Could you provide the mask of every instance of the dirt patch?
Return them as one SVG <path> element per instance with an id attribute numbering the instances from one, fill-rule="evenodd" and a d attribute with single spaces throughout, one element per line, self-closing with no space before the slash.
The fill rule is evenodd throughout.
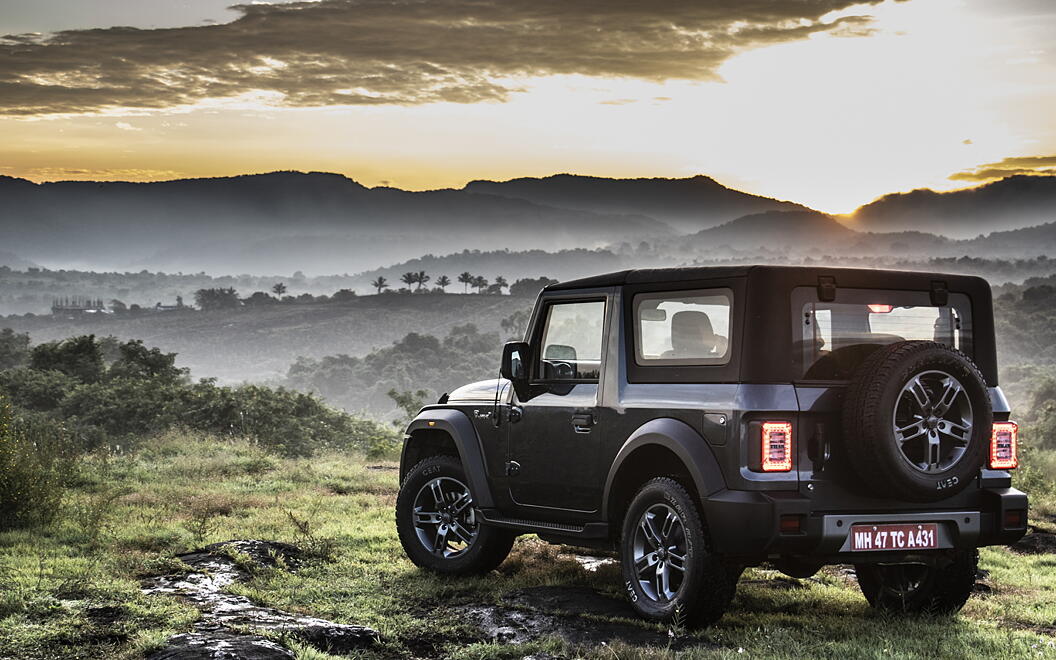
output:
<path id="1" fill-rule="evenodd" d="M 1049 533 L 1033 528 L 1033 530 L 1014 544 L 1009 547 L 1020 554 L 1035 554 L 1056 553 L 1056 534 Z"/>
<path id="2" fill-rule="evenodd" d="M 301 553 L 293 546 L 273 542 L 250 540 L 213 544 L 200 551 L 177 557 L 192 571 L 148 579 L 143 584 L 143 592 L 150 594 L 170 594 L 192 604 L 201 611 L 202 617 L 192 632 L 171 638 L 166 648 L 150 657 L 154 660 L 187 660 L 216 657 L 262 659 L 294 657 L 290 650 L 261 636 L 243 632 L 279 632 L 296 638 L 323 651 L 347 653 L 372 646 L 379 638 L 377 631 L 362 626 L 343 624 L 256 605 L 247 598 L 222 592 L 232 583 L 249 579 L 247 568 L 283 566 L 293 569 L 303 561 Z"/>
<path id="3" fill-rule="evenodd" d="M 585 587 L 543 586 L 511 592 L 504 597 L 501 604 L 487 605 L 468 605 L 456 609 L 477 626 L 488 641 L 503 644 L 520 644 L 550 636 L 559 637 L 571 645 L 594 646 L 613 640 L 636 645 L 666 645 L 669 640 L 668 634 L 635 619 L 635 614 L 627 602 L 604 595 Z"/>

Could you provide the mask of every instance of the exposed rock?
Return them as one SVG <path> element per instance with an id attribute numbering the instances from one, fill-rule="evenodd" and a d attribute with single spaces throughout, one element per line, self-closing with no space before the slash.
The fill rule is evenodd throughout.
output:
<path id="1" fill-rule="evenodd" d="M 560 637 L 570 644 L 594 646 L 615 639 L 638 645 L 666 645 L 669 640 L 668 634 L 634 620 L 634 613 L 626 602 L 603 595 L 584 587 L 543 586 L 516 591 L 506 596 L 502 605 L 468 605 L 457 609 L 475 623 L 489 641 L 505 644 L 519 644 L 549 636 Z M 627 622 L 606 620 L 611 617 L 627 618 Z"/>
<path id="2" fill-rule="evenodd" d="M 301 560 L 299 550 L 286 544 L 261 541 L 231 541 L 208 546 L 201 551 L 178 557 L 194 571 L 181 575 L 162 576 L 145 581 L 143 591 L 149 594 L 171 594 L 197 607 L 202 613 L 202 619 L 195 627 L 194 632 L 173 637 L 169 647 L 152 657 L 169 659 L 220 658 L 267 658 L 294 657 L 288 649 L 258 636 L 239 634 L 235 630 L 247 630 L 279 632 L 299 639 L 321 650 L 336 653 L 347 653 L 373 645 L 378 638 L 377 632 L 367 627 L 339 623 L 256 605 L 248 598 L 223 592 L 231 583 L 247 579 L 249 575 L 243 566 L 229 555 L 234 553 L 248 558 L 251 566 L 297 565 Z"/>
<path id="3" fill-rule="evenodd" d="M 279 644 L 259 636 L 243 634 L 222 630 L 214 630 L 175 635 L 168 640 L 168 647 L 149 656 L 149 660 L 285 660 L 295 658 L 295 653 Z"/>

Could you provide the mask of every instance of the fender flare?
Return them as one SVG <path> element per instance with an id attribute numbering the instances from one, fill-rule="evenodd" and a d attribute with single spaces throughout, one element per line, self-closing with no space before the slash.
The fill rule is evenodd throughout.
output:
<path id="1" fill-rule="evenodd" d="M 671 418 L 657 418 L 644 424 L 628 437 L 617 454 L 609 470 L 605 483 L 602 506 L 603 517 L 607 519 L 611 490 L 616 477 L 625 460 L 636 450 L 644 446 L 655 445 L 668 449 L 683 463 L 690 475 L 703 504 L 709 495 L 726 488 L 725 478 L 710 446 L 700 433 L 684 422 Z"/>
<path id="2" fill-rule="evenodd" d="M 401 458 L 401 481 L 409 467 L 404 465 L 407 446 L 414 432 L 422 430 L 437 430 L 445 432 L 451 437 L 457 450 L 471 490 L 479 508 L 494 508 L 494 500 L 488 483 L 480 439 L 468 416 L 460 410 L 442 409 L 425 409 L 408 425 Z"/>

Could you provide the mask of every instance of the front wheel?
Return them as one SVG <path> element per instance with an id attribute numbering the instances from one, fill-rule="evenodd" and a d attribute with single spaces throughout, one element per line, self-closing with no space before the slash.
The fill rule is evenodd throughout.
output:
<path id="1" fill-rule="evenodd" d="M 396 522 L 399 539 L 408 557 L 417 566 L 445 574 L 468 575 L 487 573 L 501 564 L 511 550 L 515 535 L 506 530 L 481 525 L 476 516 L 473 497 L 463 468 L 458 459 L 448 456 L 434 456 L 425 459 L 411 469 L 401 485 L 396 504 Z"/>
<path id="2" fill-rule="evenodd" d="M 656 478 L 646 483 L 634 497 L 627 511 L 622 531 L 621 562 L 625 585 L 633 607 L 644 618 L 659 622 L 684 622 L 694 625 L 708 625 L 720 619 L 735 594 L 739 571 L 723 562 L 710 551 L 701 517 L 692 496 L 677 482 L 669 478 Z"/>
<path id="3" fill-rule="evenodd" d="M 870 605 L 876 609 L 891 613 L 945 615 L 956 613 L 963 607 L 974 588 L 978 567 L 978 550 L 956 552 L 951 563 L 941 567 L 919 564 L 864 564 L 855 566 L 860 588 Z"/>

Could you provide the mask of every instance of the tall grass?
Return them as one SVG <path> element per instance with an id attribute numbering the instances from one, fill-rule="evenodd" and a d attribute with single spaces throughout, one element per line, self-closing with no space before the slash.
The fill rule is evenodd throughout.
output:
<path id="1" fill-rule="evenodd" d="M 72 464 L 67 441 L 60 425 L 30 418 L 16 418 L 9 402 L 0 396 L 0 531 L 51 522 L 59 511 L 65 483 L 71 472 Z"/>

